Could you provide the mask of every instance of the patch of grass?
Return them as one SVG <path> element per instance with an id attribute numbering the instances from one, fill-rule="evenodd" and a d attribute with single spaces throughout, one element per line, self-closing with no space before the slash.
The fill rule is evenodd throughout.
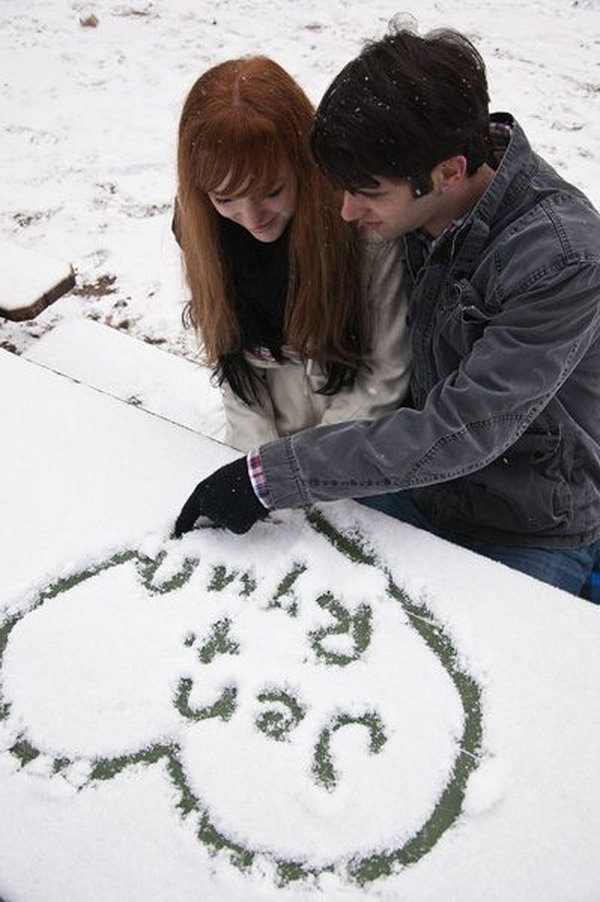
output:
<path id="1" fill-rule="evenodd" d="M 202 817 L 198 833 L 199 839 L 210 849 L 215 853 L 225 850 L 231 854 L 232 863 L 237 863 L 245 868 L 251 866 L 254 857 L 254 853 L 240 845 L 229 839 L 216 828 L 210 820 L 207 814 Z"/>
<path id="2" fill-rule="evenodd" d="M 176 745 L 157 744 L 135 753 L 110 759 L 98 759 L 95 763 L 90 778 L 92 780 L 104 780 L 111 779 L 128 767 L 139 765 L 152 765 L 164 760 L 170 779 L 180 795 L 176 806 L 184 817 L 200 808 L 199 800 L 192 792 L 187 782 L 179 757 L 180 748 Z"/>
<path id="3" fill-rule="evenodd" d="M 239 644 L 230 638 L 229 631 L 231 624 L 230 620 L 226 618 L 216 622 L 212 625 L 209 639 L 203 644 L 198 653 L 199 660 L 204 664 L 208 664 L 212 662 L 216 656 L 224 654 L 230 654 L 235 655 L 239 654 Z"/>
<path id="4" fill-rule="evenodd" d="M 170 755 L 172 750 L 171 746 L 165 745 L 154 745 L 138 752 L 109 759 L 99 759 L 95 761 L 89 779 L 102 781 L 114 778 L 118 774 L 128 767 L 140 764 L 153 764 Z"/>
<path id="5" fill-rule="evenodd" d="M 182 678 L 179 683 L 174 703 L 181 715 L 187 719 L 197 721 L 214 718 L 218 718 L 224 721 L 229 720 L 235 711 L 236 705 L 237 689 L 233 687 L 226 687 L 217 700 L 211 705 L 193 709 L 189 705 L 189 698 L 193 685 L 193 680 L 189 678 Z"/>
<path id="6" fill-rule="evenodd" d="M 387 739 L 380 716 L 375 712 L 368 712 L 362 715 L 355 716 L 342 713 L 335 718 L 331 726 L 324 729 L 321 733 L 314 753 L 312 771 L 314 777 L 317 783 L 330 791 L 335 790 L 337 783 L 337 774 L 334 767 L 330 747 L 332 734 L 346 725 L 360 725 L 366 727 L 370 734 L 369 751 L 372 755 L 380 752 Z"/>
<path id="7" fill-rule="evenodd" d="M 212 577 L 207 587 L 207 591 L 221 591 L 229 585 L 234 580 L 237 575 L 237 570 L 228 571 L 226 567 L 222 565 L 214 566 Z"/>
<path id="8" fill-rule="evenodd" d="M 304 717 L 305 711 L 297 699 L 285 690 L 272 690 L 263 692 L 258 695 L 258 701 L 265 704 L 276 704 L 284 706 L 287 710 L 283 711 L 276 709 L 265 711 L 255 722 L 257 728 L 266 735 L 277 741 L 285 741 L 293 728 L 299 724 Z"/>
<path id="9" fill-rule="evenodd" d="M 355 533 L 354 537 L 342 533 L 333 526 L 317 508 L 312 508 L 306 512 L 306 517 L 309 523 L 317 532 L 326 537 L 341 554 L 355 562 L 374 566 L 378 564 L 375 556 Z"/>
<path id="10" fill-rule="evenodd" d="M 283 604 L 282 599 L 292 595 L 294 585 L 301 574 L 305 572 L 307 568 L 305 564 L 296 562 L 292 567 L 279 584 L 271 601 L 268 608 L 282 608 L 293 616 L 297 615 L 297 603 L 294 599 L 287 605 Z"/>
<path id="11" fill-rule="evenodd" d="M 361 605 L 355 614 L 351 614 L 340 602 L 335 599 L 332 593 L 325 593 L 317 599 L 317 604 L 331 614 L 335 621 L 333 625 L 316 629 L 309 634 L 311 644 L 316 655 L 328 665 L 345 666 L 358 659 L 370 644 L 372 630 L 371 623 L 371 608 L 367 605 Z M 347 654 L 328 650 L 324 642 L 329 636 L 348 634 L 352 641 L 353 651 Z"/>
<path id="12" fill-rule="evenodd" d="M 180 797 L 177 803 L 177 807 L 184 816 L 200 809 L 200 804 L 198 799 L 192 792 L 187 782 L 184 771 L 178 756 L 179 748 L 176 746 L 170 746 L 167 756 L 167 770 L 173 784 L 179 791 Z"/>
<path id="13" fill-rule="evenodd" d="M 244 596 L 250 596 L 256 589 L 257 584 L 255 579 L 248 573 L 244 573 L 241 577 L 242 587 L 240 594 Z"/>
<path id="14" fill-rule="evenodd" d="M 22 767 L 34 760 L 41 754 L 27 739 L 22 738 L 15 743 L 9 750 L 12 755 L 20 761 Z"/>
<path id="15" fill-rule="evenodd" d="M 281 860 L 277 864 L 277 868 L 278 884 L 282 887 L 287 886 L 291 883 L 299 881 L 304 881 L 313 876 L 317 876 L 318 872 L 309 868 L 306 864 L 302 862 Z"/>
<path id="16" fill-rule="evenodd" d="M 20 618 L 16 615 L 5 620 L 3 624 L 0 627 L 0 668 L 2 663 L 4 652 L 11 632 L 14 627 Z M 0 721 L 7 719 L 10 713 L 10 705 L 2 699 L 1 692 L 1 681 L 0 683 Z"/>
<path id="17" fill-rule="evenodd" d="M 197 558 L 185 558 L 180 570 L 167 579 L 160 583 L 156 582 L 156 573 L 166 557 L 166 552 L 163 551 L 154 559 L 136 555 L 138 573 L 142 583 L 150 595 L 167 594 L 180 588 L 188 582 L 199 563 Z"/>

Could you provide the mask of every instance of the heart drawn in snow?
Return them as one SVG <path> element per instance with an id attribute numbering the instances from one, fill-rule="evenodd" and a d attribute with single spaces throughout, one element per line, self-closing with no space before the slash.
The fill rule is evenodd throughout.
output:
<path id="1" fill-rule="evenodd" d="M 199 841 L 243 869 L 267 860 L 281 884 L 330 872 L 363 884 L 406 867 L 428 854 L 460 815 L 468 777 L 479 764 L 481 747 L 480 688 L 463 668 L 449 636 L 423 602 L 408 598 L 357 536 L 340 534 L 318 512 L 275 526 L 263 523 L 248 537 L 229 537 L 217 530 L 204 530 L 165 546 L 153 559 L 136 550 L 125 550 L 51 583 L 31 601 L 26 611 L 6 620 L 0 629 L 0 717 L 11 740 L 9 752 L 25 766 L 40 755 L 49 758 L 49 779 L 85 772 L 81 792 L 132 768 L 159 766 L 174 788 L 182 817 L 194 820 Z"/>

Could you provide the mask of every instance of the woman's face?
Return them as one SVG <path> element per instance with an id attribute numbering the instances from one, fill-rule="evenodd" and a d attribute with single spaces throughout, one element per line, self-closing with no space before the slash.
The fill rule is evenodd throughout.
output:
<path id="1" fill-rule="evenodd" d="M 252 194 L 230 197 L 220 192 L 219 187 L 214 191 L 208 193 L 209 199 L 219 214 L 246 228 L 257 240 L 267 243 L 277 240 L 283 233 L 295 210 L 297 193 L 297 178 L 290 166 L 281 170 L 276 180 L 265 195 L 257 196 Z M 226 186 L 227 180 L 222 184 Z"/>

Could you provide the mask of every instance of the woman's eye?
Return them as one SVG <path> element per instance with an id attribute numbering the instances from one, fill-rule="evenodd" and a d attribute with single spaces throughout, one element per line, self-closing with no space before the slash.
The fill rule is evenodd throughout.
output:
<path id="1" fill-rule="evenodd" d="M 284 185 L 281 185 L 278 187 L 268 194 L 267 193 L 267 198 L 271 199 L 275 197 L 280 194 L 283 189 Z"/>
<path id="2" fill-rule="evenodd" d="M 225 205 L 229 203 L 230 203 L 231 198 L 225 198 L 213 197 L 213 201 L 219 205 Z"/>

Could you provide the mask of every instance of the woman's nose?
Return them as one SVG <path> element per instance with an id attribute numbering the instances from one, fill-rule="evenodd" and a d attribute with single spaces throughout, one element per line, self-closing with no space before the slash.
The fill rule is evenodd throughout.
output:
<path id="1" fill-rule="evenodd" d="M 247 226 L 254 227 L 262 225 L 268 217 L 263 204 L 260 200 L 256 200 L 248 199 L 245 208 L 244 213 Z"/>

